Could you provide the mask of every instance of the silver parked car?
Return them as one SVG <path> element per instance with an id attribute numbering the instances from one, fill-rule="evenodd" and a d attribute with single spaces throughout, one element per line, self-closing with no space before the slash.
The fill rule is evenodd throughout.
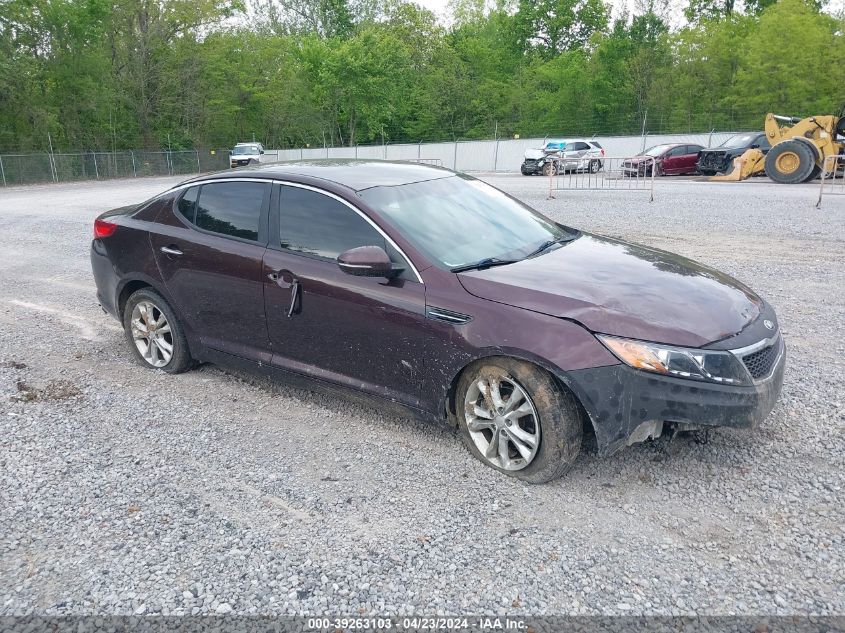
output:
<path id="1" fill-rule="evenodd" d="M 594 140 L 578 139 L 569 139 L 565 140 L 549 140 L 542 149 L 530 149 L 525 152 L 524 159 L 521 169 L 522 175 L 532 175 L 536 174 L 549 175 L 577 171 L 586 171 L 594 174 L 603 168 L 603 159 L 605 152 L 601 145 Z"/>

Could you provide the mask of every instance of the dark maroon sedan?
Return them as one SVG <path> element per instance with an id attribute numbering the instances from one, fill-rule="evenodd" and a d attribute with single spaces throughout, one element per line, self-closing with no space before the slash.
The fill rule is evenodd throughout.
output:
<path id="1" fill-rule="evenodd" d="M 779 394 L 784 370 L 784 345 L 773 309 L 744 285 L 718 272 L 673 254 L 590 234 L 557 224 L 482 181 L 443 169 L 407 163 L 371 161 L 313 162 L 272 165 L 233 174 L 229 172 L 188 180 L 145 203 L 104 213 L 95 222 L 91 259 L 101 306 L 121 321 L 133 354 L 145 366 L 177 374 L 200 360 L 235 366 L 313 386 L 349 388 L 400 405 L 429 419 L 457 423 L 472 453 L 488 465 L 529 482 L 543 482 L 561 475 L 579 455 L 583 430 L 593 428 L 602 455 L 659 434 L 666 428 L 685 430 L 717 426 L 754 427 L 770 412 Z"/>
<path id="2" fill-rule="evenodd" d="M 651 176 L 654 168 L 654 175 L 679 175 L 696 173 L 699 153 L 705 148 L 699 144 L 663 144 L 654 146 L 646 150 L 642 154 L 626 159 L 623 163 L 623 173 L 627 176 Z"/>

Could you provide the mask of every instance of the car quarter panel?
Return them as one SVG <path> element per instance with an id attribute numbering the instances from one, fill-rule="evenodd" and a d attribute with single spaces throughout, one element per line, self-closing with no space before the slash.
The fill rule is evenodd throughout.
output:
<path id="1" fill-rule="evenodd" d="M 90 254 L 93 274 L 96 283 L 98 300 L 103 309 L 118 320 L 122 320 L 119 302 L 121 294 L 126 285 L 135 281 L 139 281 L 159 289 L 163 286 L 159 271 L 152 256 L 149 237 L 153 224 L 146 218 L 153 217 L 173 197 L 162 196 L 132 215 L 116 214 L 103 214 L 106 220 L 119 226 L 118 230 L 107 239 L 93 239 Z"/>

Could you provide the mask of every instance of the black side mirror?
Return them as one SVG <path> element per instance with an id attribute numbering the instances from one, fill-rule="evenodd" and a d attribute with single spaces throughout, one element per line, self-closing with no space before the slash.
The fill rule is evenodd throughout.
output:
<path id="1" fill-rule="evenodd" d="M 259 152 L 262 156 L 265 152 L 264 150 L 260 150 Z"/>
<path id="2" fill-rule="evenodd" d="M 354 276 L 377 277 L 384 277 L 388 278 L 395 277 L 404 269 L 393 264 L 384 249 L 378 246 L 363 246 L 348 250 L 338 255 L 336 260 L 340 269 L 345 273 Z"/>
<path id="3" fill-rule="evenodd" d="M 750 146 L 750 149 L 757 149 L 761 146 L 759 144 L 755 143 Z"/>

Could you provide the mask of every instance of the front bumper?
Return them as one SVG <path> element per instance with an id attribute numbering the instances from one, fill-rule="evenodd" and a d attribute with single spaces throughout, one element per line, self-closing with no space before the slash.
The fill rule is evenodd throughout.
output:
<path id="1" fill-rule="evenodd" d="M 521 170 L 522 174 L 526 175 L 535 174 L 541 174 L 544 163 L 540 163 L 539 161 L 526 159 L 521 166 Z"/>
<path id="2" fill-rule="evenodd" d="M 701 173 L 708 174 L 713 174 L 726 171 L 732 162 L 732 157 L 724 153 L 714 153 L 703 151 L 696 166 Z"/>
<path id="3" fill-rule="evenodd" d="M 644 163 L 623 163 L 622 170 L 624 175 L 629 177 L 644 176 L 651 170 L 651 162 L 648 166 Z"/>
<path id="4" fill-rule="evenodd" d="M 622 364 L 567 372 L 564 380 L 575 392 L 593 422 L 600 454 L 609 455 L 642 437 L 644 430 L 654 426 L 653 422 L 673 422 L 709 427 L 757 428 L 773 409 L 782 388 L 786 356 L 785 346 L 769 377 L 750 386 L 729 386 L 659 375 L 634 369 Z"/>

